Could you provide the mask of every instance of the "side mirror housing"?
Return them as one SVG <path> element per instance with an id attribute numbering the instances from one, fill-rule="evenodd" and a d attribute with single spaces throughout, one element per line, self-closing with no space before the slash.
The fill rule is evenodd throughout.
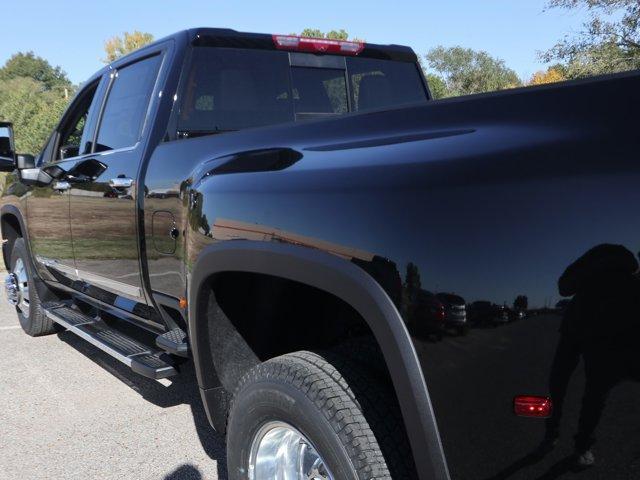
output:
<path id="1" fill-rule="evenodd" d="M 8 122 L 0 122 L 0 171 L 11 172 L 16 168 L 15 159 L 15 155 L 14 140 L 12 124 Z"/>
<path id="2" fill-rule="evenodd" d="M 24 184 L 31 186 L 45 186 L 51 184 L 53 181 L 53 177 L 43 170 L 39 168 L 27 168 L 19 170 L 20 181 Z"/>
<path id="3" fill-rule="evenodd" d="M 18 154 L 16 157 L 16 165 L 19 170 L 35 168 L 35 157 L 30 154 Z"/>
<path id="4" fill-rule="evenodd" d="M 65 172 L 60 167 L 53 165 L 43 168 L 37 168 L 35 165 L 35 157 L 30 154 L 18 154 L 16 157 L 16 164 L 21 182 L 26 185 L 33 186 L 45 186 L 50 184 L 53 180 L 62 176 Z"/>

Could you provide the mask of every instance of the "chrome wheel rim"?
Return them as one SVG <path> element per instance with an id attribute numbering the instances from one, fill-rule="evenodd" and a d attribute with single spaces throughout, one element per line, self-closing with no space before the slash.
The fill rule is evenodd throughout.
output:
<path id="1" fill-rule="evenodd" d="M 334 480 L 325 462 L 310 441 L 295 428 L 283 422 L 269 422 L 259 429 L 252 441 L 249 459 L 248 476 L 250 480 Z"/>
<path id="2" fill-rule="evenodd" d="M 18 258 L 15 265 L 12 273 L 15 275 L 15 280 L 17 284 L 18 294 L 17 308 L 20 310 L 25 317 L 29 317 L 30 307 L 30 301 L 28 280 L 28 276 L 25 263 L 23 262 L 22 258 Z"/>

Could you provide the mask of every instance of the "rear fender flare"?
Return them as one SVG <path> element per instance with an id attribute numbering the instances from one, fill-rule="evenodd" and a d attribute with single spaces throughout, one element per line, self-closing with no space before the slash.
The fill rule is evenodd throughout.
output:
<path id="1" fill-rule="evenodd" d="M 220 386 L 211 383 L 210 365 L 205 359 L 209 340 L 200 320 L 205 317 L 204 306 L 200 300 L 211 276 L 223 272 L 238 271 L 272 275 L 296 281 L 331 293 L 349 304 L 366 320 L 380 347 L 392 378 L 420 479 L 449 479 L 448 471 L 427 387 L 413 344 L 402 319 L 394 304 L 378 283 L 366 272 L 352 263 L 322 251 L 294 245 L 242 240 L 233 240 L 207 246 L 198 256 L 190 277 L 189 294 L 189 328 L 190 342 L 199 385 L 202 391 Z"/>

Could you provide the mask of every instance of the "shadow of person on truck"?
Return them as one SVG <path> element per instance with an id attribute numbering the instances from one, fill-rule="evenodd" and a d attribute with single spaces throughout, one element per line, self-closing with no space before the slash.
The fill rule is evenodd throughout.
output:
<path id="1" fill-rule="evenodd" d="M 640 336 L 640 283 L 639 264 L 632 252 L 622 245 L 600 244 L 589 250 L 566 268 L 557 283 L 560 296 L 572 298 L 563 304 L 563 317 L 559 331 L 560 335 L 549 373 L 548 387 L 553 404 L 553 412 L 545 423 L 545 438 L 535 449 L 492 477 L 491 480 L 512 479 L 520 471 L 541 463 L 557 448 L 561 434 L 561 422 L 566 413 L 577 412 L 578 408 L 572 408 L 565 412 L 565 400 L 568 396 L 569 384 L 581 360 L 583 361 L 585 379 L 572 454 L 564 455 L 547 468 L 543 475 L 527 477 L 542 480 L 551 480 L 559 478 L 570 472 L 584 472 L 597 463 L 592 449 L 595 443 L 595 431 L 602 416 L 609 393 L 617 385 L 626 380 L 640 381 L 640 360 L 637 353 Z"/>
<path id="2" fill-rule="evenodd" d="M 591 249 L 566 268 L 558 282 L 559 293 L 564 297 L 573 296 L 565 311 L 560 329 L 560 337 L 553 360 L 549 380 L 549 389 L 555 411 L 547 421 L 545 442 L 554 445 L 560 434 L 560 426 L 568 384 L 581 358 L 584 362 L 585 384 L 577 431 L 574 438 L 575 458 L 577 467 L 588 467 L 595 464 L 595 458 L 592 448 L 595 442 L 594 433 L 603 412 L 608 395 L 614 386 L 625 380 L 633 379 L 640 380 L 640 362 L 637 355 L 637 342 L 640 335 L 640 278 L 638 274 L 639 264 L 632 252 L 622 245 L 602 244 Z"/>
<path id="3" fill-rule="evenodd" d="M 208 457 L 217 462 L 218 480 L 224 480 L 228 478 L 226 467 L 226 461 L 225 438 L 210 426 L 201 400 L 193 363 L 189 361 L 180 365 L 180 374 L 170 378 L 165 384 L 139 375 L 126 366 L 70 332 L 65 331 L 58 334 L 60 339 L 96 363 L 138 393 L 146 400 L 159 407 L 164 408 L 185 404 L 190 406 L 197 435 L 203 449 Z M 200 473 L 196 473 L 195 467 L 189 465 L 180 467 L 166 477 L 175 480 L 186 480 L 201 478 Z"/>

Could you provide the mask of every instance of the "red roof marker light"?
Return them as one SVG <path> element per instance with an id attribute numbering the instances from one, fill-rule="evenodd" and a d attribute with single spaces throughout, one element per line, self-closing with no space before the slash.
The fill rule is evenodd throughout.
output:
<path id="1" fill-rule="evenodd" d="M 335 40 L 303 37 L 288 35 L 272 35 L 276 49 L 312 53 L 320 53 L 350 55 L 357 55 L 363 50 L 365 46 L 363 42 Z"/>

